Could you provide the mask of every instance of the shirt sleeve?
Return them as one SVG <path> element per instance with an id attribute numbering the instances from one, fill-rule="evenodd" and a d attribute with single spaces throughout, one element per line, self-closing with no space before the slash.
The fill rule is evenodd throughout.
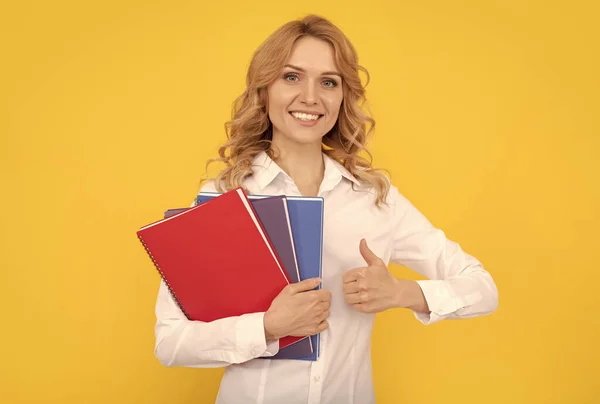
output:
<path id="1" fill-rule="evenodd" d="M 253 313 L 216 320 L 208 323 L 188 320 L 172 296 L 165 282 L 161 280 L 155 307 L 156 322 L 155 327 L 155 355 L 160 362 L 166 366 L 201 367 L 223 367 L 238 363 L 242 363 L 258 357 L 271 357 L 279 352 L 279 340 L 267 343 L 264 331 L 264 313 Z M 195 199 L 191 207 L 196 205 Z"/>
<path id="2" fill-rule="evenodd" d="M 165 283 L 161 281 L 155 310 L 157 319 L 155 327 L 155 355 L 164 366 L 205 367 L 223 367 L 238 363 L 242 363 L 255 358 L 274 356 L 279 350 L 279 341 L 267 343 L 264 333 L 263 313 L 254 313 L 220 319 L 209 323 L 188 320 L 171 295 Z"/>
<path id="3" fill-rule="evenodd" d="M 458 243 L 448 239 L 443 231 L 434 227 L 424 215 L 393 186 L 390 191 L 393 213 L 393 235 L 390 262 L 405 266 L 428 278 L 417 282 L 422 290 L 430 310 L 428 314 L 414 312 L 416 318 L 424 324 L 431 324 L 444 319 L 459 319 L 486 315 L 496 310 L 498 303 L 498 292 L 494 280 L 477 259 L 463 251 Z"/>

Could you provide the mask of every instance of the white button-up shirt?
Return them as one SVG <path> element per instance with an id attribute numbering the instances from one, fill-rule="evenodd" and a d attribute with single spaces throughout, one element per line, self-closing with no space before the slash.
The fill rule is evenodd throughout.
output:
<path id="1" fill-rule="evenodd" d="M 256 359 L 278 353 L 278 342 L 265 343 L 263 313 L 254 313 L 207 323 L 187 320 L 170 295 L 165 285 L 161 282 L 156 304 L 155 355 L 164 366 L 205 367 L 226 367 L 216 402 L 220 404 L 256 403 L 261 404 L 368 404 L 375 402 L 372 374 L 370 346 L 374 315 L 357 312 L 344 301 L 342 276 L 345 271 L 366 265 L 359 251 L 359 240 L 365 237 L 371 250 L 385 262 L 403 265 L 423 275 L 427 280 L 418 281 L 431 311 L 428 315 L 413 313 L 424 325 L 450 318 L 464 318 L 489 314 L 497 308 L 497 291 L 494 281 L 478 260 L 464 252 L 457 243 L 447 239 L 442 231 L 436 228 L 392 185 L 387 206 L 375 207 L 373 192 L 365 192 L 360 183 L 340 164 L 323 154 L 325 173 L 318 195 L 324 198 L 324 239 L 322 267 L 322 287 L 332 292 L 329 326 L 321 335 L 321 353 L 318 361 Z M 265 195 L 301 195 L 291 178 L 263 152 L 255 158 L 252 176 L 246 179 L 245 185 L 251 193 Z M 200 190 L 216 192 L 214 184 L 209 182 Z"/>

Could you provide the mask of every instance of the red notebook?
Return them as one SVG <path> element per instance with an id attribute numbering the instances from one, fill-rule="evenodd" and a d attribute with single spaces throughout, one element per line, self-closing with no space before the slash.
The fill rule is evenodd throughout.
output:
<path id="1" fill-rule="evenodd" d="M 209 322 L 222 318 L 257 312 L 267 311 L 273 300 L 290 281 L 259 219 L 243 190 L 238 188 L 175 215 L 140 228 L 137 234 L 177 303 L 188 319 Z M 286 337 L 279 340 L 280 349 L 297 341 L 302 337 Z"/>

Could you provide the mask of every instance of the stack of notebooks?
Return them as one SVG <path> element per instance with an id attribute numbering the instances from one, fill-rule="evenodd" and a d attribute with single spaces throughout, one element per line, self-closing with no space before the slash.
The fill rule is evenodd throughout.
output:
<path id="1" fill-rule="evenodd" d="M 164 218 L 139 229 L 137 234 L 174 299 L 188 319 L 207 322 L 227 317 L 268 310 L 272 301 L 286 285 L 310 278 L 322 277 L 323 215 L 323 197 L 307 197 L 246 195 L 241 187 L 224 193 L 200 192 L 197 197 L 195 205 L 190 208 L 169 209 L 164 214 Z M 318 360 L 320 351 L 320 335 L 316 334 L 309 337 L 297 337 L 287 336 L 279 340 L 280 352 L 266 359 Z"/>

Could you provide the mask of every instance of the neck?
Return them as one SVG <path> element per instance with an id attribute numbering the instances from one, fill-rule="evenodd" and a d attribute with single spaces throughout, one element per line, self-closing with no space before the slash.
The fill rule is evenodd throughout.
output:
<path id="1" fill-rule="evenodd" d="M 300 147 L 281 147 L 284 145 L 279 145 L 274 142 L 276 149 L 274 160 L 292 179 L 298 188 L 301 194 L 307 196 L 317 196 L 324 174 L 324 163 L 320 144 L 301 145 Z"/>

